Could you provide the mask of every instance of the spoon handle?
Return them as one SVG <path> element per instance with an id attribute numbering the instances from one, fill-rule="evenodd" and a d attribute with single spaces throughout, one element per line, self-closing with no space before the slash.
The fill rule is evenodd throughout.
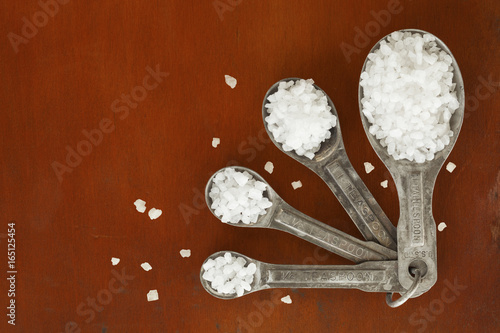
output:
<path id="1" fill-rule="evenodd" d="M 261 264 L 260 269 L 261 274 L 260 289 L 275 288 L 332 288 L 357 289 L 369 292 L 401 292 L 405 289 L 398 283 L 397 268 L 397 261 L 380 261 L 376 262 L 366 262 L 361 264 L 355 265 L 329 266 L 325 265 L 287 265 Z"/>
<path id="2" fill-rule="evenodd" d="M 380 207 L 351 164 L 343 147 L 339 147 L 327 164 L 315 172 L 325 181 L 356 225 L 366 240 L 375 241 L 388 248 L 395 250 L 397 249 L 397 244 L 396 240 L 397 234 L 396 229 Z"/>
<path id="3" fill-rule="evenodd" d="M 357 263 L 367 261 L 393 260 L 397 258 L 397 253 L 380 245 L 373 242 L 364 242 L 332 227 L 316 220 L 300 212 L 283 201 L 275 208 L 275 210 L 268 227 L 290 233 L 345 258 Z"/>
<path id="4" fill-rule="evenodd" d="M 436 226 L 432 211 L 432 199 L 433 191 L 438 169 L 432 168 L 427 170 L 422 167 L 418 168 L 412 167 L 402 167 L 392 174 L 396 183 L 400 205 L 400 216 L 397 229 L 398 237 L 398 266 L 399 280 L 403 287 L 408 288 L 413 282 L 413 278 L 409 273 L 409 268 L 419 268 L 424 278 L 418 292 L 422 293 L 429 289 L 437 281 L 436 232 Z"/>

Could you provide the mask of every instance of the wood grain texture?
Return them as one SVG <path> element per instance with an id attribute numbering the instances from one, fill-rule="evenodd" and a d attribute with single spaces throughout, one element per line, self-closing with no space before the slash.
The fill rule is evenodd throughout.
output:
<path id="1" fill-rule="evenodd" d="M 7 272 L 7 222 L 16 221 L 17 261 L 16 327 L 7 324 L 6 314 L 8 282 L 0 278 L 1 332 L 71 332 L 71 321 L 83 332 L 491 332 L 499 330 L 499 261 L 500 103 L 500 3 L 496 1 L 326 1 L 228 1 L 137 1 L 66 1 L 45 23 L 38 1 L 1 1 L 0 6 L 0 77 L 4 81 L 0 89 L 1 114 L 0 137 L 0 274 Z M 362 63 L 372 45 L 387 33 L 404 28 L 419 28 L 435 34 L 448 45 L 458 62 L 463 75 L 467 99 L 466 116 L 458 142 L 448 159 L 458 165 L 453 173 L 441 170 L 433 197 L 435 222 L 446 222 L 448 228 L 438 234 L 438 283 L 427 293 L 394 310 L 385 305 L 384 295 L 350 290 L 291 290 L 263 291 L 232 301 L 221 301 L 206 294 L 199 281 L 200 265 L 208 255 L 220 250 L 234 250 L 263 261 L 287 264 L 350 264 L 345 260 L 317 249 L 312 245 L 279 231 L 235 228 L 219 223 L 206 208 L 201 194 L 210 174 L 232 162 L 259 171 L 285 200 L 305 213 L 361 239 L 361 235 L 325 184 L 314 174 L 279 151 L 264 134 L 260 108 L 264 94 L 273 83 L 285 77 L 313 78 L 331 97 L 337 109 L 347 152 L 355 169 L 393 222 L 399 215 L 395 184 L 367 140 L 359 117 L 357 87 Z M 98 129 L 103 119 L 108 129 L 96 146 L 58 178 L 53 168 L 55 161 L 67 167 L 67 149 L 86 149 L 84 132 Z M 137 197 L 164 211 L 161 217 L 153 221 L 132 206 Z M 156 66 L 167 75 L 145 82 L 152 90 L 137 88 Z M 106 304 L 97 311 L 89 311 L 88 300 L 97 297 Z M 113 275 L 124 269 L 129 278 L 121 288 Z M 39 19 L 36 34 L 23 26 L 35 15 Z M 224 83 L 225 73 L 239 80 L 234 91 Z M 158 289 L 159 301 L 147 302 L 146 295 L 150 289 Z M 112 103 L 133 92 L 140 101 Z M 266 161 L 274 161 L 275 172 L 270 175 L 263 170 Z M 294 302 L 290 305 L 272 301 L 289 294 Z M 364 161 L 370 161 L 376 169 L 368 175 L 363 170 Z M 447 291 L 454 282 L 466 287 L 454 294 Z M 348 44 L 357 51 L 347 56 L 340 47 Z M 221 137 L 221 144 L 215 150 L 211 145 L 212 137 Z M 303 188 L 293 191 L 291 181 L 302 180 Z M 139 265 L 147 260 L 154 268 L 147 273 Z M 180 258 L 181 248 L 193 251 L 190 258 Z M 367 42 L 355 36 L 368 29 Z M 122 259 L 116 267 L 111 266 L 111 256 Z M 388 178 L 387 190 L 378 184 Z M 214 4 L 224 6 L 219 16 Z M 32 37 L 21 41 L 23 31 Z M 387 18 L 380 11 L 393 10 Z"/>

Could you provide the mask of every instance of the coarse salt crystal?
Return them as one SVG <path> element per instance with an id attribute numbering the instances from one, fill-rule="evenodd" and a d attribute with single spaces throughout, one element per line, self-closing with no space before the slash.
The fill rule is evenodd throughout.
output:
<path id="1" fill-rule="evenodd" d="M 442 222 L 438 225 L 438 230 L 441 231 L 442 231 L 447 227 L 446 223 Z"/>
<path id="2" fill-rule="evenodd" d="M 272 162 L 268 161 L 265 165 L 264 168 L 268 173 L 272 174 L 274 169 L 274 166 Z"/>
<path id="3" fill-rule="evenodd" d="M 111 260 L 113 266 L 116 266 L 120 261 L 120 259 L 118 258 L 112 257 Z"/>
<path id="4" fill-rule="evenodd" d="M 295 191 L 297 188 L 301 188 L 302 186 L 302 184 L 300 180 L 299 181 L 295 181 L 291 183 L 292 186 Z"/>
<path id="5" fill-rule="evenodd" d="M 368 174 L 376 168 L 369 162 L 364 162 L 365 172 Z"/>
<path id="6" fill-rule="evenodd" d="M 146 202 L 140 199 L 137 199 L 134 203 L 135 206 L 137 211 L 141 213 L 144 213 L 146 209 L 146 205 L 145 207 Z"/>
<path id="7" fill-rule="evenodd" d="M 190 257 L 191 253 L 191 250 L 189 249 L 182 249 L 181 251 L 180 249 L 180 254 L 183 258 Z"/>
<path id="8" fill-rule="evenodd" d="M 232 88 L 233 89 L 234 89 L 237 83 L 237 80 L 233 77 L 229 75 L 225 75 L 225 80 L 226 84 Z"/>
<path id="9" fill-rule="evenodd" d="M 152 266 L 147 262 L 145 262 L 141 264 L 141 267 L 146 271 L 150 271 L 152 268 Z"/>
<path id="10" fill-rule="evenodd" d="M 159 299 L 158 291 L 156 290 L 150 290 L 147 295 L 147 298 L 148 302 L 155 301 Z"/>
<path id="11" fill-rule="evenodd" d="M 387 188 L 388 186 L 388 180 L 385 180 L 380 183 L 380 184 L 383 188 Z"/>
<path id="12" fill-rule="evenodd" d="M 449 162 L 446 167 L 446 170 L 450 172 L 451 173 L 455 170 L 456 166 L 454 163 L 450 162 Z"/>
<path id="13" fill-rule="evenodd" d="M 150 209 L 152 210 L 149 210 L 148 214 L 151 220 L 152 220 L 156 219 L 162 215 L 162 211 L 158 209 L 154 208 Z"/>
<path id="14" fill-rule="evenodd" d="M 282 302 L 286 304 L 291 304 L 292 302 L 291 297 L 288 295 L 282 298 L 281 299 Z"/>
<path id="15" fill-rule="evenodd" d="M 215 149 L 220 143 L 220 138 L 216 138 L 214 137 L 212 141 L 212 145 Z"/>

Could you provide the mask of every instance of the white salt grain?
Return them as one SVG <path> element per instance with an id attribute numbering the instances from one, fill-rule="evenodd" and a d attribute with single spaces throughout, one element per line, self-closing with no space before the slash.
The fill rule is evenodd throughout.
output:
<path id="1" fill-rule="evenodd" d="M 146 202 L 140 199 L 137 199 L 134 203 L 135 206 L 137 211 L 141 213 L 144 213 L 146 209 L 146 205 L 145 207 Z"/>
<path id="2" fill-rule="evenodd" d="M 300 180 L 299 181 L 295 181 L 291 183 L 292 186 L 295 191 L 297 188 L 301 188 L 302 186 L 302 184 Z"/>
<path id="3" fill-rule="evenodd" d="M 365 172 L 368 174 L 376 168 L 369 162 L 364 162 Z"/>
<path id="4" fill-rule="evenodd" d="M 220 143 L 220 138 L 216 138 L 214 137 L 212 141 L 212 145 L 215 149 Z"/>
<path id="5" fill-rule="evenodd" d="M 118 258 L 112 257 L 111 260 L 113 266 L 116 266 L 120 261 L 120 259 Z"/>
<path id="6" fill-rule="evenodd" d="M 234 89 L 237 83 L 237 81 L 234 77 L 227 75 L 225 75 L 225 80 L 226 84 L 232 88 L 233 89 Z"/>
<path id="7" fill-rule="evenodd" d="M 441 222 L 438 226 L 438 230 L 441 231 L 442 231 L 448 226 L 443 222 Z"/>
<path id="8" fill-rule="evenodd" d="M 147 262 L 145 262 L 141 264 L 141 267 L 146 271 L 150 271 L 152 268 L 152 266 Z"/>
<path id="9" fill-rule="evenodd" d="M 182 249 L 181 251 L 180 249 L 180 254 L 183 258 L 190 257 L 191 253 L 191 250 L 189 249 Z"/>
<path id="10" fill-rule="evenodd" d="M 276 141 L 281 144 L 284 151 L 293 151 L 300 156 L 305 156 L 310 159 L 314 158 L 316 152 L 320 149 L 321 143 L 325 141 L 331 137 L 331 129 L 336 126 L 337 117 L 331 111 L 327 97 L 321 90 L 315 88 L 313 79 L 305 80 L 301 79 L 295 81 L 281 82 L 279 83 L 277 92 L 269 96 L 265 105 L 266 109 L 269 114 L 265 119 L 268 129 L 271 133 Z"/>
<path id="11" fill-rule="evenodd" d="M 282 298 L 281 299 L 282 302 L 286 304 L 291 304 L 292 302 L 291 297 L 288 295 Z"/>
<path id="12" fill-rule="evenodd" d="M 151 220 L 157 219 L 160 215 L 161 217 L 162 211 L 160 210 L 155 208 L 151 208 L 153 209 L 149 210 L 148 214 Z"/>
<path id="13" fill-rule="evenodd" d="M 446 167 L 446 170 L 450 172 L 451 173 L 455 170 L 456 166 L 454 163 L 450 162 L 449 162 Z"/>
<path id="14" fill-rule="evenodd" d="M 383 188 L 387 188 L 388 186 L 388 180 L 385 180 L 380 183 L 380 184 Z"/>
<path id="15" fill-rule="evenodd" d="M 274 166 L 272 162 L 268 161 L 265 165 L 264 168 L 268 173 L 272 174 L 273 170 L 274 170 Z"/>
<path id="16" fill-rule="evenodd" d="M 147 298 L 148 302 L 155 301 L 159 299 L 158 291 L 156 290 L 150 290 L 147 295 Z"/>

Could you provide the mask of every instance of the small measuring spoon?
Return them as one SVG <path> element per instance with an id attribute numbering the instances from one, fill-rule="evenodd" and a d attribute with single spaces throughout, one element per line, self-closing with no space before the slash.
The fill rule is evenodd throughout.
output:
<path id="1" fill-rule="evenodd" d="M 397 229 L 398 241 L 398 273 L 400 284 L 408 290 L 414 281 L 414 277 L 410 274 L 410 270 L 419 269 L 423 277 L 414 297 L 420 295 L 428 290 L 433 286 L 437 279 L 436 234 L 436 227 L 432 212 L 432 196 L 436 178 L 444 162 L 450 153 L 457 139 L 464 118 L 464 89 L 463 80 L 457 62 L 446 45 L 436 37 L 437 46 L 448 54 L 452 59 L 452 65 L 454 74 L 453 81 L 456 85 L 457 98 L 460 106 L 453 115 L 450 121 L 450 128 L 454 133 L 446 147 L 435 155 L 434 159 L 420 164 L 406 160 L 395 160 L 373 135 L 369 133 L 370 123 L 362 112 L 361 102 L 363 95 L 363 88 L 359 84 L 358 98 L 361 117 L 365 132 L 373 148 L 389 170 L 396 184 L 400 206 L 400 216 Z M 414 33 L 429 34 L 425 31 L 414 29 L 406 29 L 399 32 L 408 31 Z M 381 42 L 389 36 L 385 36 L 372 48 L 371 53 L 378 49 Z M 361 73 L 365 71 L 368 57 L 363 66 Z"/>
<path id="2" fill-rule="evenodd" d="M 406 290 L 399 284 L 397 274 L 397 261 L 387 261 L 367 262 L 356 265 L 281 265 L 265 263 L 248 257 L 233 251 L 221 251 L 211 255 L 206 259 L 204 263 L 210 259 L 214 259 L 223 255 L 228 252 L 234 257 L 242 257 L 247 261 L 246 265 L 253 262 L 257 268 L 251 287 L 250 291 L 245 290 L 243 296 L 260 290 L 275 288 L 332 288 L 357 289 L 368 292 L 383 292 L 400 293 Z M 234 299 L 239 297 L 236 293 L 232 294 L 221 294 L 211 287 L 211 282 L 207 281 L 202 277 L 205 271 L 202 266 L 200 273 L 200 279 L 201 283 L 207 292 L 213 296 L 222 299 Z"/>
<path id="3" fill-rule="evenodd" d="M 275 140 L 274 136 L 269 130 L 265 119 L 268 115 L 267 109 L 268 97 L 276 92 L 280 83 L 292 80 L 301 80 L 297 78 L 287 78 L 277 82 L 267 92 L 263 101 L 262 110 L 264 125 L 272 142 L 283 152 L 304 165 L 319 175 L 330 188 L 356 225 L 366 240 L 373 241 L 393 250 L 397 250 L 397 236 L 396 229 L 380 207 L 351 164 L 345 150 L 340 130 L 339 119 L 334 104 L 326 93 L 314 83 L 314 87 L 325 94 L 332 113 L 337 117 L 336 126 L 331 129 L 331 137 L 321 144 L 320 150 L 316 153 L 312 160 L 304 156 L 299 156 L 293 151 L 284 151 L 282 145 Z"/>
<path id="4" fill-rule="evenodd" d="M 267 228 L 285 231 L 343 257 L 357 263 L 367 261 L 395 260 L 397 257 L 397 253 L 374 242 L 368 242 L 362 241 L 330 226 L 316 220 L 302 213 L 285 202 L 259 174 L 247 168 L 241 167 L 229 167 L 241 172 L 247 171 L 250 174 L 257 180 L 267 184 L 267 189 L 264 194 L 272 203 L 271 207 L 267 208 L 265 215 L 261 215 L 255 223 L 245 224 L 241 222 L 237 223 L 226 223 L 238 227 L 248 227 Z M 225 167 L 214 174 L 208 181 L 205 191 L 205 196 L 207 204 L 211 212 L 219 219 L 212 208 L 212 200 L 209 195 L 213 184 L 213 179 L 217 174 L 225 169 Z"/>

